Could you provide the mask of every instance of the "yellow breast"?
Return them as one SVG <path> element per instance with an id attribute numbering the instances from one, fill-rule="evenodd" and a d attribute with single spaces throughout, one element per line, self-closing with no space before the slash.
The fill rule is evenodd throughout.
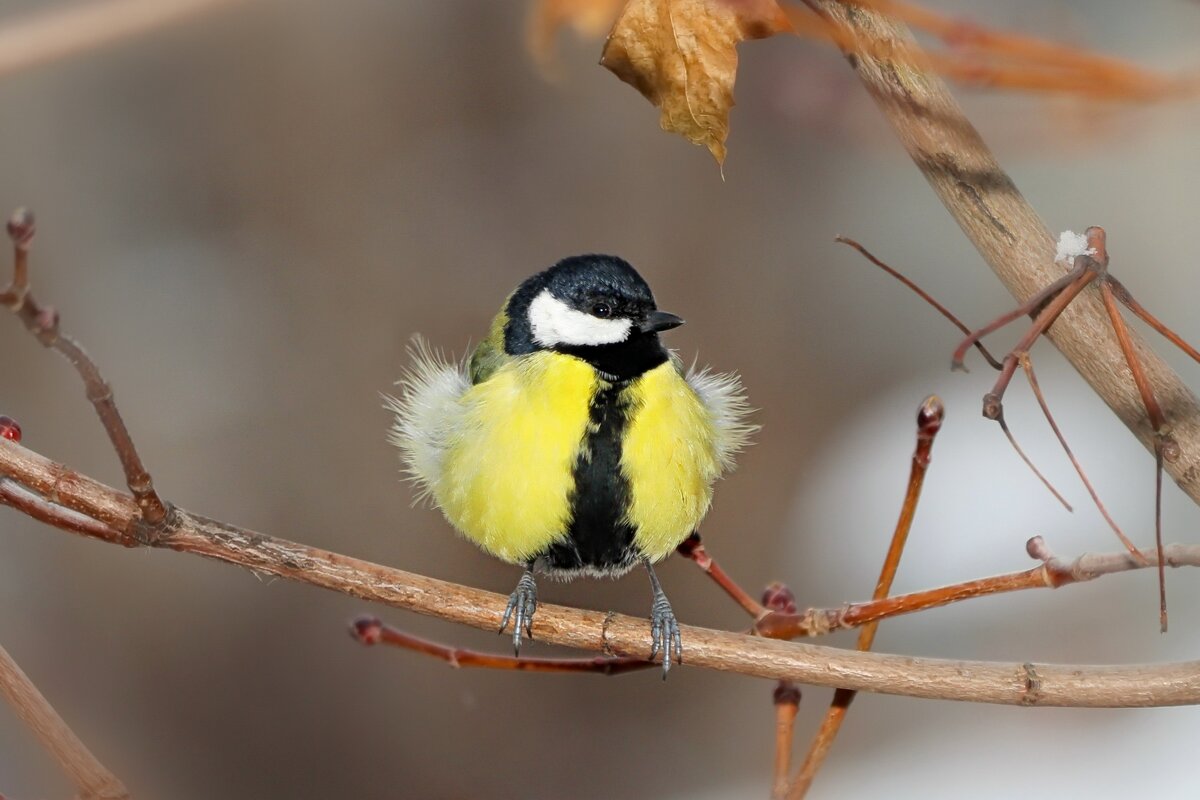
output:
<path id="1" fill-rule="evenodd" d="M 509 562 L 523 563 L 566 536 L 570 515 L 570 497 L 573 486 L 573 466 L 589 421 L 589 405 L 597 384 L 596 372 L 588 364 L 572 357 L 547 352 L 531 354 L 506 363 L 484 381 L 471 387 L 461 398 L 464 412 L 461 426 L 447 452 L 445 465 L 432 491 L 451 524 L 489 553 Z"/>
<path id="2" fill-rule="evenodd" d="M 630 417 L 622 448 L 622 467 L 630 485 L 631 501 L 627 516 L 636 529 L 635 544 L 644 556 L 656 561 L 667 556 L 694 530 L 708 510 L 712 495 L 712 484 L 721 472 L 716 446 L 716 432 L 709 411 L 671 361 L 641 375 L 625 392 L 630 404 Z"/>

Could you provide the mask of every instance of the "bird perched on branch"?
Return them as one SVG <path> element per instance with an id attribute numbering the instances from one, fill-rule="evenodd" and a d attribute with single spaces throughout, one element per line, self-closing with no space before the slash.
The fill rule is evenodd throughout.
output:
<path id="1" fill-rule="evenodd" d="M 563 580 L 581 576 L 617 577 L 640 564 L 647 568 L 653 593 L 651 659 L 662 652 L 664 676 L 682 652 L 677 620 L 652 568 L 693 532 L 710 507 L 713 482 L 728 469 L 756 426 L 746 424 L 747 406 L 737 375 L 683 369 L 680 360 L 662 345 L 658 334 L 683 324 L 681 317 L 657 309 L 651 290 L 630 264 L 611 255 L 585 255 L 568 258 L 524 281 L 507 299 L 488 333 L 465 364 L 450 363 L 418 338 L 399 398 L 385 398 L 395 417 L 389 439 L 399 447 L 408 473 L 457 530 L 488 553 L 526 569 L 507 604 L 500 632 L 511 623 L 514 649 L 518 652 L 523 634 L 532 638 L 532 620 L 537 607 L 535 570 Z"/>

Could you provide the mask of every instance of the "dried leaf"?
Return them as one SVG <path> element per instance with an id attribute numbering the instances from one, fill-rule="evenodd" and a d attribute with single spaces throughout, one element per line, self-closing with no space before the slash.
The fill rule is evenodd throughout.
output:
<path id="1" fill-rule="evenodd" d="M 584 39 L 597 38 L 610 29 L 625 0 L 534 0 L 531 6 L 527 30 L 527 44 L 530 51 L 544 72 L 551 72 L 557 58 L 555 43 L 558 32 L 565 26 L 569 26 Z"/>
<path id="2" fill-rule="evenodd" d="M 741 41 L 766 37 L 790 28 L 787 17 L 774 0 L 630 0 L 611 30 L 600 63 L 635 88 L 660 109 L 662 129 L 679 133 L 695 144 L 706 146 L 720 165 L 724 163 L 737 64 L 736 45 Z"/>

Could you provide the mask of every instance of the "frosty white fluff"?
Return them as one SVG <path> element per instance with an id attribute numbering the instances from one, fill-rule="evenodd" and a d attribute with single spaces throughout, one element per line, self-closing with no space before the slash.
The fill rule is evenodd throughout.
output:
<path id="1" fill-rule="evenodd" d="M 1068 266 L 1073 265 L 1075 257 L 1082 255 L 1095 255 L 1095 248 L 1088 248 L 1086 236 L 1068 230 L 1062 232 L 1058 239 L 1055 258 L 1055 262 L 1065 262 Z"/>

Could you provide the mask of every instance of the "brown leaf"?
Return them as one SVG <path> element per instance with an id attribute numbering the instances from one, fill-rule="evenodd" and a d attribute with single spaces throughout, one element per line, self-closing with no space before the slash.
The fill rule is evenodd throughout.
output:
<path id="1" fill-rule="evenodd" d="M 629 0 L 608 37 L 600 63 L 635 88 L 662 110 L 660 122 L 664 130 L 680 133 L 692 142 L 707 147 L 719 164 L 724 163 L 737 64 L 736 45 L 743 40 L 762 38 L 790 29 L 789 20 L 774 0 Z"/>

